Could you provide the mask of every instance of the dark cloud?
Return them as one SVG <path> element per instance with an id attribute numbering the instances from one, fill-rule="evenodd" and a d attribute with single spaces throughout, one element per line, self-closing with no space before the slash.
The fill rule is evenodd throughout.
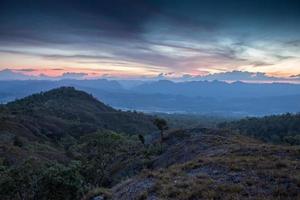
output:
<path id="1" fill-rule="evenodd" d="M 151 78 L 151 80 L 161 80 L 165 79 L 165 80 L 186 81 L 212 81 L 216 80 L 221 81 L 237 81 L 268 82 L 284 82 L 288 81 L 297 80 L 299 80 L 294 78 L 300 78 L 300 74 L 298 75 L 292 76 L 289 78 L 280 77 L 276 77 L 270 76 L 264 73 L 259 72 L 237 71 L 228 71 L 230 72 L 225 72 L 209 74 L 200 76 L 198 75 L 185 74 L 179 77 L 175 76 L 171 76 L 175 74 L 173 72 L 167 73 L 161 73 L 159 74 L 155 77 Z"/>
<path id="2" fill-rule="evenodd" d="M 290 56 L 278 55 L 274 55 L 274 57 L 275 57 L 279 60 L 285 60 L 295 58 L 295 56 Z"/>
<path id="3" fill-rule="evenodd" d="M 0 21 L 2 25 L 0 33 L 0 37 L 6 41 L 10 40 L 22 42 L 41 43 L 71 43 L 73 38 L 68 35 L 75 35 L 84 39 L 84 37 L 93 36 L 127 38 L 137 38 L 144 30 L 144 25 L 151 16 L 159 12 L 159 7 L 150 1 L 142 1 L 136 0 L 128 1 L 120 0 L 116 1 L 106 0 L 98 1 L 94 0 L 88 1 L 80 1 L 76 0 L 68 1 L 58 1 L 54 0 L 48 1 L 1 1 L 1 8 Z"/>
<path id="4" fill-rule="evenodd" d="M 293 47 L 300 47 L 300 39 L 298 40 L 293 40 L 285 42 L 285 44 Z"/>
<path id="5" fill-rule="evenodd" d="M 56 78 L 65 79 L 82 79 L 86 77 L 87 76 L 89 75 L 86 73 L 81 73 L 69 72 L 65 72 L 67 73 L 63 73 L 62 76 Z"/>
<path id="6" fill-rule="evenodd" d="M 299 79 L 300 81 L 300 74 L 296 75 L 289 76 L 292 78 Z"/>
<path id="7" fill-rule="evenodd" d="M 5 69 L 0 71 L 0 80 L 39 80 L 44 79 L 49 80 L 68 79 L 83 79 L 87 77 L 89 75 L 86 73 L 68 72 L 66 72 L 59 76 L 49 76 L 45 74 L 41 74 L 37 76 L 23 74 L 22 72 L 33 72 L 29 69 L 19 69 L 17 70 Z"/>
<path id="8" fill-rule="evenodd" d="M 163 72 L 172 71 L 188 73 L 204 66 L 205 70 L 213 65 L 213 67 L 223 69 L 222 62 L 241 63 L 251 65 L 255 67 L 265 66 L 274 64 L 273 62 L 245 57 L 240 54 L 248 55 L 249 48 L 259 48 L 252 44 L 258 41 L 270 40 L 281 46 L 299 47 L 300 15 L 299 9 L 300 2 L 296 0 L 266 0 L 262 1 L 256 0 L 250 1 L 228 0 L 221 1 L 215 0 L 189 0 L 185 1 L 179 0 L 87 0 L 32 0 L 28 1 L 12 0 L 0 0 L 0 52 L 18 55 L 25 55 L 49 60 L 66 61 L 72 61 L 76 64 L 105 64 L 112 61 L 117 65 L 131 65 L 135 63 L 146 65 L 150 68 L 160 69 L 164 68 Z M 270 52 L 271 56 L 279 60 L 295 58 L 291 55 L 286 55 L 279 52 Z M 35 47 L 42 47 L 48 50 L 40 50 Z"/>
<path id="9" fill-rule="evenodd" d="M 299 75 L 295 75 L 287 78 L 283 77 L 275 77 L 268 75 L 264 73 L 258 72 L 239 71 L 235 71 L 223 72 L 204 75 L 201 76 L 197 75 L 185 74 L 179 77 L 177 76 L 173 76 L 174 74 L 173 72 L 167 73 L 161 73 L 156 76 L 151 78 L 147 77 L 141 78 L 141 80 L 171 80 L 180 82 L 185 81 L 216 81 L 214 80 L 229 82 L 234 82 L 238 81 L 245 82 L 275 82 L 273 83 L 280 82 L 290 82 L 299 83 L 300 79 L 300 73 Z"/>
<path id="10" fill-rule="evenodd" d="M 27 72 L 33 72 L 38 70 L 36 69 L 29 68 L 26 68 L 22 69 L 17 69 L 14 71 Z"/>
<path id="11" fill-rule="evenodd" d="M 231 81 L 277 81 L 286 80 L 285 78 L 281 78 L 270 76 L 264 73 L 258 72 L 237 71 L 232 71 L 230 72 L 226 72 L 211 74 L 203 76 L 197 77 L 197 79 L 202 80 L 212 80 Z"/>
<path id="12" fill-rule="evenodd" d="M 274 63 L 265 62 L 263 61 L 256 61 L 249 63 L 255 67 L 266 66 L 273 65 Z"/>
<path id="13" fill-rule="evenodd" d="M 32 76 L 22 74 L 24 73 L 16 72 L 12 71 L 14 70 L 9 69 L 5 69 L 0 71 L 0 80 L 23 80 L 34 79 L 34 77 Z"/>
<path id="14" fill-rule="evenodd" d="M 294 21 L 299 17 L 299 13 L 295 11 L 297 5 L 297 1 L 269 1 L 218 1 L 209 1 L 205 0 L 197 1 L 180 1 L 132 0 L 103 0 L 99 1 L 95 0 L 86 1 L 74 0 L 47 0 L 41 1 L 35 0 L 29 1 L 1 0 L 0 19 L 1 24 L 0 37 L 2 41 L 9 41 L 35 43 L 48 43 L 52 44 L 71 43 L 73 39 L 68 35 L 73 35 L 77 36 L 76 41 L 80 42 L 79 36 L 84 41 L 96 37 L 111 37 L 125 40 L 143 38 L 144 34 L 149 31 L 149 27 L 153 26 L 160 31 L 165 28 L 172 30 L 177 29 L 172 34 L 178 34 L 183 33 L 187 36 L 199 37 L 204 32 L 217 31 L 224 22 L 243 20 L 243 22 L 258 19 L 274 20 L 274 25 L 277 19 L 282 19 L 290 18 Z M 280 16 L 278 16 L 278 10 L 280 10 Z"/>

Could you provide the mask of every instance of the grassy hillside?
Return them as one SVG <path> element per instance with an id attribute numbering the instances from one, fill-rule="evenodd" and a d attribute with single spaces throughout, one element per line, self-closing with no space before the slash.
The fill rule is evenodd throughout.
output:
<path id="1" fill-rule="evenodd" d="M 144 170 L 141 174 L 118 185 L 106 192 L 103 196 L 108 195 L 112 199 L 122 199 L 126 200 L 135 199 L 170 199 L 179 200 L 204 199 L 300 199 L 300 159 L 299 161 L 300 147 L 277 146 L 263 143 L 262 142 L 239 135 L 233 135 L 227 132 L 213 131 L 199 132 L 199 130 L 187 130 L 181 133 L 174 132 L 176 136 L 169 135 L 169 140 L 175 141 L 167 145 L 163 153 L 154 159 L 152 170 Z M 174 137 L 180 137 L 182 140 L 174 140 Z M 189 137 L 185 136 L 190 133 Z"/>

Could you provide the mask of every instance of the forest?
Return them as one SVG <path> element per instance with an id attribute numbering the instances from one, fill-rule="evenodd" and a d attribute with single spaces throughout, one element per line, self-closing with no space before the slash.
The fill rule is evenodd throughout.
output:
<path id="1" fill-rule="evenodd" d="M 63 87 L 44 92 L 38 93 L 0 106 L 0 198 L 4 200 L 15 199 L 25 200 L 38 199 L 80 199 L 87 200 L 98 199 L 146 199 L 153 196 L 157 199 L 219 199 L 262 197 L 266 199 L 272 199 L 279 196 L 283 198 L 292 199 L 299 197 L 300 179 L 299 169 L 300 165 L 299 156 L 300 114 L 287 114 L 257 118 L 233 118 L 176 114 L 144 114 L 139 112 L 117 110 L 99 101 L 91 95 L 71 87 Z M 266 188 L 259 189 L 265 182 L 270 183 Z M 255 174 L 247 174 L 250 167 Z M 295 176 L 288 176 L 291 171 Z"/>
<path id="2" fill-rule="evenodd" d="M 227 123 L 220 123 L 219 126 L 221 128 L 226 128 L 238 131 L 239 133 L 257 138 L 267 142 L 272 142 L 278 144 L 283 143 L 293 145 L 300 145 L 300 114 L 293 114 L 287 113 L 287 114 L 268 116 L 263 117 L 259 118 L 255 117 L 250 117 L 243 119 Z"/>

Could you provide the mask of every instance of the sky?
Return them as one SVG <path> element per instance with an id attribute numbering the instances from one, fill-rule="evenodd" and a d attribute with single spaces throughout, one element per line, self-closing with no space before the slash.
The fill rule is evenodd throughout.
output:
<path id="1" fill-rule="evenodd" d="M 0 0 L 0 78 L 11 75 L 21 77 L 55 77 L 84 78 L 113 77 L 133 79 L 137 78 L 160 77 L 173 79 L 212 78 L 228 76 L 234 79 L 240 79 L 242 75 L 254 80 L 299 80 L 300 74 L 300 0 L 294 0 L 184 0 L 81 0 L 74 0 L 70 1 L 62 0 Z"/>

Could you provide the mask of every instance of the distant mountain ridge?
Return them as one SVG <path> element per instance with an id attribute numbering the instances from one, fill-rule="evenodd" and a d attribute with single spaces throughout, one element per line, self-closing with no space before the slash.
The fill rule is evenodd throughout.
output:
<path id="1" fill-rule="evenodd" d="M 71 86 L 92 94 L 96 97 L 110 106 L 126 110 L 138 110 L 148 112 L 166 112 L 191 113 L 222 115 L 259 115 L 278 114 L 288 112 L 300 112 L 300 84 L 276 83 L 261 84 L 237 82 L 229 83 L 218 81 L 201 81 L 175 82 L 164 80 L 151 82 L 133 81 L 122 81 L 101 79 L 97 80 L 75 80 L 67 80 L 53 81 L 0 81 L 0 102 L 5 103 L 35 93 L 52 89 L 63 86 Z"/>
<path id="2" fill-rule="evenodd" d="M 227 98 L 233 98 L 240 97 L 238 98 L 261 97 L 300 94 L 300 84 L 276 83 L 270 83 L 266 84 L 258 83 L 246 83 L 238 81 L 238 82 L 229 83 L 220 81 L 198 81 L 178 82 L 174 82 L 166 80 L 159 80 L 161 81 L 146 83 L 138 86 L 133 89 L 136 92 L 150 94 L 154 94 L 156 93 L 163 94 L 182 95 L 194 97 L 204 97 Z"/>

